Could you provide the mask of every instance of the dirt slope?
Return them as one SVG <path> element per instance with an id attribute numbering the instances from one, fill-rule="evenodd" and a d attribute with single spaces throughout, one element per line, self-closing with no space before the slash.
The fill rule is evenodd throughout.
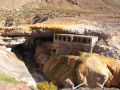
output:
<path id="1" fill-rule="evenodd" d="M 84 9 L 87 10 L 98 12 L 100 11 L 105 12 L 117 12 L 120 7 L 119 2 L 120 4 L 120 1 L 118 0 L 66 0 L 73 4 L 75 4 L 79 6 L 79 7 Z"/>
<path id="2" fill-rule="evenodd" d="M 20 0 L 22 1 L 16 0 L 0 0 L 0 25 L 7 25 L 6 21 L 5 20 L 11 21 L 11 23 L 9 22 L 7 22 L 11 25 L 29 24 L 34 23 L 40 23 L 44 21 L 45 21 L 50 18 L 54 18 L 73 17 L 78 19 L 93 20 L 98 20 L 102 21 L 119 22 L 120 20 L 120 1 L 118 0 Z"/>
<path id="3" fill-rule="evenodd" d="M 73 9 L 74 6 L 74 10 L 87 11 L 99 13 L 97 12 L 113 12 L 117 13 L 120 12 L 120 1 L 118 0 L 19 0 L 21 1 L 17 0 L 8 0 L 10 1 L 6 0 L 0 0 L 0 8 L 7 8 L 5 9 L 14 8 L 18 8 L 24 5 L 25 4 L 29 3 L 30 2 L 35 2 L 43 4 L 47 4 L 44 2 L 48 2 L 46 3 L 54 5 L 67 8 L 70 7 L 70 9 Z"/>
<path id="4" fill-rule="evenodd" d="M 9 9 L 18 8 L 26 3 L 34 1 L 35 0 L 0 0 L 0 8 L 8 9 L 9 7 Z"/>

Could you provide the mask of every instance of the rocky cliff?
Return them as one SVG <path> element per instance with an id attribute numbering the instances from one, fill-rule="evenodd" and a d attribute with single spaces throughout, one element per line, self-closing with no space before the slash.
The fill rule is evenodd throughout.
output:
<path id="1" fill-rule="evenodd" d="M 119 80 L 116 78 L 119 78 L 120 70 L 120 65 L 119 61 L 96 54 L 88 53 L 80 53 L 76 55 L 75 53 L 68 55 L 67 54 L 61 55 L 57 55 L 54 53 L 55 45 L 50 43 L 45 43 L 47 44 L 43 44 L 36 49 L 35 58 L 36 62 L 40 65 L 40 69 L 49 80 L 53 81 L 53 82 L 61 87 L 69 87 L 74 88 L 77 86 L 84 86 L 93 88 L 98 87 L 119 87 Z"/>
<path id="2" fill-rule="evenodd" d="M 33 85 L 37 82 L 45 81 L 52 81 L 61 88 L 64 87 L 69 87 L 75 89 L 81 86 L 93 88 L 100 87 L 116 87 L 120 88 L 120 83 L 119 79 L 120 73 L 120 24 L 120 0 L 20 0 L 22 1 L 16 0 L 0 0 L 0 35 L 3 37 L 0 37 L 0 46 L 4 49 L 0 49 L 0 60 L 1 58 L 0 67 L 0 72 L 5 73 L 9 75 Z M 82 52 L 74 50 L 66 45 L 58 45 L 54 44 L 53 39 L 53 33 L 66 33 L 81 34 L 88 35 L 97 36 L 99 40 L 98 41 L 93 49 L 93 53 Z M 13 51 L 18 57 L 17 57 L 12 53 L 7 51 Z M 30 73 L 28 72 L 27 68 L 29 69 Z M 19 60 L 24 60 L 24 64 L 22 61 Z M 35 80 L 34 82 L 33 77 Z"/>
<path id="3" fill-rule="evenodd" d="M 23 61 L 19 60 L 14 53 L 13 53 L 9 51 L 8 51 L 7 47 L 5 51 L 5 47 L 3 50 L 1 46 L 0 48 L 0 61 L 1 59 L 0 66 L 0 75 L 1 75 L 0 77 L 1 77 L 0 81 L 5 81 L 6 84 L 6 88 L 8 88 L 7 85 L 6 81 L 7 83 L 8 80 L 8 85 L 9 87 L 9 83 L 10 79 L 9 78 L 6 80 L 7 77 L 4 76 L 6 75 L 11 77 L 14 78 L 20 82 L 23 82 L 27 84 L 26 86 L 29 85 L 27 86 L 32 86 L 36 85 L 36 84 L 33 78 L 29 72 Z M 1 87 L 2 90 L 4 90 L 5 88 L 5 87 L 3 88 Z M 1 73 L 2 75 L 3 73 L 4 77 L 2 77 Z M 15 87 L 14 83 L 13 86 Z M 12 81 L 14 82 L 13 79 Z"/>

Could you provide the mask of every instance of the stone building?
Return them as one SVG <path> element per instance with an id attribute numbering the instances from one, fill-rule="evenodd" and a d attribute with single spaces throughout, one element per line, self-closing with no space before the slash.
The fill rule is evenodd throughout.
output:
<path id="1" fill-rule="evenodd" d="M 63 45 L 63 47 L 66 46 L 65 50 L 66 49 L 69 47 L 69 48 L 66 52 L 69 50 L 75 50 L 79 51 L 92 52 L 92 50 L 95 44 L 98 40 L 98 37 L 94 36 L 79 35 L 73 34 L 54 34 L 54 41 L 53 42 L 58 45 L 62 47 Z M 59 49 L 58 51 L 60 51 Z"/>

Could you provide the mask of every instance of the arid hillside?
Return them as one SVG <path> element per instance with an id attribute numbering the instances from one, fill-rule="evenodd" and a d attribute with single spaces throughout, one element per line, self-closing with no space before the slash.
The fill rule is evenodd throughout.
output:
<path id="1" fill-rule="evenodd" d="M 91 90 L 91 88 L 95 90 L 102 90 L 105 86 L 105 90 L 116 90 L 120 87 L 120 0 L 0 0 L 0 61 L 0 90 L 13 90 L 13 88 L 16 90 L 78 90 Z M 115 88 L 116 86 L 117 89 L 112 89 L 111 87 Z M 69 89 L 63 89 L 65 88 L 71 88 Z"/>
<path id="2" fill-rule="evenodd" d="M 21 1 L 17 0 L 8 0 L 10 1 L 6 0 L 0 0 L 0 8 L 9 9 L 14 9 L 19 8 L 25 4 L 29 3 L 30 2 L 35 2 L 43 4 L 46 4 L 45 2 L 47 2 L 47 4 L 53 4 L 54 6 L 56 3 L 56 6 L 64 7 L 65 8 L 70 7 L 72 9 L 83 11 L 97 12 L 96 13 L 103 11 L 101 12 L 107 12 L 120 13 L 120 0 L 19 0 Z M 72 8 L 71 6 L 72 4 Z"/>
<path id="3" fill-rule="evenodd" d="M 19 8 L 20 7 L 26 3 L 34 1 L 35 0 L 0 0 L 0 8 L 9 9 Z"/>
<path id="4" fill-rule="evenodd" d="M 118 0 L 66 0 L 73 4 L 78 5 L 81 9 L 88 10 L 92 12 L 94 12 L 98 13 L 99 11 L 104 12 L 119 12 L 120 5 L 120 1 Z"/>
<path id="5" fill-rule="evenodd" d="M 36 23 L 40 23 L 44 21 L 47 21 L 47 19 L 59 18 L 65 18 L 65 21 L 68 16 L 69 20 L 70 20 L 71 17 L 76 19 L 77 17 L 77 20 L 83 19 L 88 20 L 86 19 L 93 20 L 98 20 L 106 22 L 108 21 L 111 22 L 119 22 L 120 20 L 120 1 L 118 0 L 20 0 L 22 1 L 16 0 L 0 0 L 0 25 L 10 26 L 13 24 L 14 25 L 27 24 Z M 8 20 L 8 23 L 6 23 L 6 20 Z M 9 21 L 13 23 L 11 24 L 10 24 Z M 6 25 L 4 24 L 9 24 L 10 25 Z"/>

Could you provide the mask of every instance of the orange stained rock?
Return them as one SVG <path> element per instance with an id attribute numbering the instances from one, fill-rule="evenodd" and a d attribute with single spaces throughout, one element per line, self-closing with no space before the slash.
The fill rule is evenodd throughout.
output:
<path id="1" fill-rule="evenodd" d="M 21 25 L 8 27 L 2 27 L 1 25 L 0 29 L 0 33 L 5 35 L 6 33 L 6 31 L 10 31 L 19 30 L 25 31 L 27 33 L 31 34 L 32 32 L 32 28 L 37 28 L 50 29 L 54 29 L 55 32 L 56 30 L 59 31 L 57 30 L 64 31 L 65 28 L 68 27 L 70 26 L 68 25 L 94 25 L 97 23 L 93 22 L 88 22 L 82 21 L 80 22 L 58 22 L 44 23 L 30 24 Z M 12 33 L 7 33 L 8 35 Z"/>
<path id="2" fill-rule="evenodd" d="M 64 86 L 66 82 L 64 84 L 64 81 L 69 81 L 73 83 L 74 84 L 78 85 L 82 83 L 84 83 L 84 85 L 83 86 L 95 88 L 96 87 L 105 87 L 103 86 L 109 87 L 114 86 L 119 87 L 120 80 L 119 82 L 120 74 L 120 65 L 119 61 L 96 54 L 92 53 L 87 53 L 81 52 L 79 56 L 69 55 L 50 55 L 51 49 L 52 49 L 54 45 L 49 43 L 46 43 L 36 49 L 35 58 L 36 61 L 39 62 L 40 67 L 42 64 L 42 71 L 47 78 L 57 84 L 61 86 L 62 85 Z"/>
<path id="3" fill-rule="evenodd" d="M 119 77 L 120 79 L 120 61 L 110 58 L 107 58 L 103 56 L 100 57 L 99 55 L 96 55 L 98 59 L 99 58 L 105 65 L 106 63 L 106 65 L 111 73 L 113 77 L 109 79 L 107 83 L 105 84 L 108 86 L 114 86 L 119 87 L 120 82 Z"/>

